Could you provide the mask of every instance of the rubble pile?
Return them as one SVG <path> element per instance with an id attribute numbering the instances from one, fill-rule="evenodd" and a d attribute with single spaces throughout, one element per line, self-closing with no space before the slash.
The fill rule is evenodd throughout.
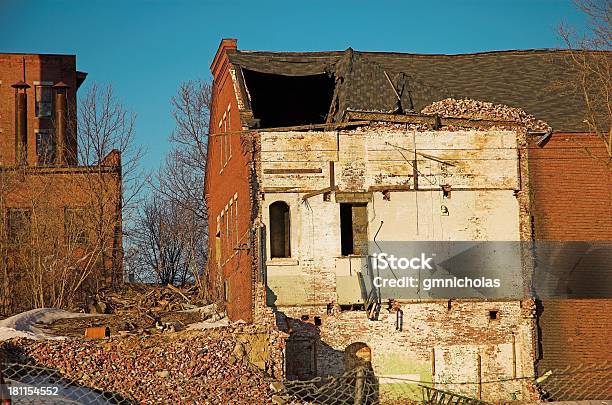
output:
<path id="1" fill-rule="evenodd" d="M 265 373 L 250 363 L 246 354 L 235 348 L 240 346 L 240 334 L 244 325 L 198 332 L 187 332 L 154 335 L 146 337 L 129 336 L 100 340 L 67 339 L 60 341 L 37 341 L 25 339 L 15 339 L 0 344 L 0 350 L 5 349 L 11 353 L 12 361 L 33 364 L 59 370 L 64 376 L 85 386 L 119 394 L 140 403 L 225 403 L 240 404 L 266 403 L 270 401 L 271 393 L 269 388 L 271 380 Z"/>
<path id="2" fill-rule="evenodd" d="M 81 312 L 86 312 L 93 315 L 88 317 L 59 319 L 44 325 L 45 332 L 52 335 L 61 336 L 82 337 L 86 328 L 97 327 L 109 327 L 112 336 L 129 334 L 148 335 L 168 331 L 184 330 L 188 325 L 204 321 L 213 321 L 223 318 L 224 314 L 223 308 L 213 304 L 206 304 L 195 287 L 182 289 L 172 286 L 157 286 L 137 284 L 128 284 L 117 290 L 101 290 L 94 296 L 89 297 L 86 304 L 76 309 Z"/>
<path id="3" fill-rule="evenodd" d="M 121 313 L 146 309 L 154 312 L 183 310 L 195 308 L 205 304 L 204 300 L 199 296 L 197 287 L 193 286 L 186 289 L 182 289 L 169 285 L 164 287 L 139 284 L 126 284 L 120 290 L 105 289 L 100 291 L 94 296 L 89 297 L 85 310 L 90 313 L 108 314 L 109 313 Z"/>
<path id="4" fill-rule="evenodd" d="M 531 131 L 546 131 L 550 130 L 550 126 L 543 121 L 537 119 L 521 109 L 493 103 L 469 99 L 460 99 L 448 98 L 443 100 L 435 102 L 425 107 L 421 111 L 422 114 L 437 114 L 443 117 L 482 119 L 508 121 L 513 121 L 521 124 Z"/>

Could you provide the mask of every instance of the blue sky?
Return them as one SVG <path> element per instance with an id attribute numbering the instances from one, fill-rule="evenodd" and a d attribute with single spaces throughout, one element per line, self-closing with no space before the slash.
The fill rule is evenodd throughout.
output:
<path id="1" fill-rule="evenodd" d="M 148 155 L 143 164 L 147 168 L 155 168 L 169 148 L 168 137 L 173 127 L 169 101 L 181 81 L 210 77 L 209 65 L 222 37 L 237 37 L 239 49 L 287 51 L 342 50 L 350 46 L 358 50 L 428 53 L 458 53 L 494 50 L 562 47 L 556 28 L 562 21 L 583 31 L 586 21 L 570 0 L 406 0 L 402 1 L 370 0 L 243 1 L 129 0 L 50 0 L 46 1 L 0 0 L 0 52 L 64 53 L 77 55 L 77 68 L 90 73 L 86 82 L 112 83 L 118 96 L 129 109 L 137 113 L 137 140 L 147 148 Z"/>

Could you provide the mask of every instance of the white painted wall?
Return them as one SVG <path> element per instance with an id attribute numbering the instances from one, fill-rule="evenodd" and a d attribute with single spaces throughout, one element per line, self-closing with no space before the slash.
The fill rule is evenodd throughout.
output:
<path id="1" fill-rule="evenodd" d="M 330 187 L 329 162 L 335 161 L 335 183 L 340 191 L 363 192 L 374 186 L 414 184 L 412 162 L 415 144 L 418 152 L 448 162 L 451 166 L 417 155 L 419 191 L 393 191 L 389 202 L 384 200 L 382 192 L 375 191 L 368 206 L 369 227 L 368 236 L 371 241 L 380 226 L 377 241 L 403 240 L 426 241 L 496 241 L 519 240 L 519 206 L 513 190 L 519 187 L 516 133 L 511 131 L 430 131 L 424 132 L 361 128 L 353 131 L 331 132 L 297 132 L 261 133 L 262 187 L 265 196 L 262 202 L 262 222 L 269 228 L 269 205 L 276 201 L 285 201 L 291 209 L 291 259 L 267 259 L 267 281 L 276 305 L 323 304 L 337 300 L 335 293 L 336 275 L 342 277 L 354 275 L 346 259 L 340 256 L 340 229 L 339 206 L 332 194 L 330 201 L 324 201 L 322 194 L 303 200 L 305 192 Z M 263 174 L 264 169 L 320 168 L 322 173 L 296 174 Z M 451 184 L 450 198 L 444 198 L 440 184 Z M 273 192 L 290 186 L 288 192 Z M 448 210 L 448 215 L 442 215 L 442 205 Z M 268 237 L 266 249 L 269 257 L 270 248 Z"/>

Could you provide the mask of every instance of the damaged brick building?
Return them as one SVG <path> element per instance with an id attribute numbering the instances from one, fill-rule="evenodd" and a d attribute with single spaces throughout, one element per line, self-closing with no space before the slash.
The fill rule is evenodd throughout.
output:
<path id="1" fill-rule="evenodd" d="M 557 51 L 511 51 L 447 56 L 347 51 L 309 53 L 238 51 L 236 40 L 223 39 L 211 66 L 214 82 L 206 188 L 209 217 L 209 277 L 225 300 L 228 317 L 256 323 L 271 322 L 287 333 L 285 374 L 290 380 L 340 374 L 350 367 L 346 354 L 367 353 L 380 384 L 380 395 L 392 395 L 394 380 L 426 381 L 486 400 L 533 399 L 534 391 L 525 377 L 536 375 L 538 367 L 564 366 L 580 357 L 564 357 L 559 350 L 583 332 L 564 328 L 564 321 L 578 329 L 590 327 L 573 322 L 579 306 L 611 307 L 610 299 L 547 302 L 526 297 L 510 299 L 404 299 L 364 288 L 362 280 L 367 272 L 370 241 L 530 241 L 536 239 L 573 240 L 611 239 L 609 174 L 598 160 L 587 159 L 570 139 L 580 139 L 600 150 L 595 138 L 582 127 L 583 102 L 578 95 L 558 97 L 547 77 L 571 78 L 564 53 Z M 600 171 L 597 186 L 579 201 L 605 229 L 604 234 L 574 224 L 585 219 L 568 203 L 579 191 L 570 175 L 551 188 L 550 177 L 572 165 L 576 159 L 584 169 Z M 597 358 L 611 360 L 610 348 L 598 347 Z M 445 99 L 454 99 L 451 113 L 443 113 Z M 529 288 L 527 275 L 518 288 Z"/>
<path id="2" fill-rule="evenodd" d="M 62 305 L 67 297 L 74 297 L 89 287 L 95 288 L 121 278 L 122 261 L 121 232 L 121 161 L 119 152 L 113 151 L 97 164 L 90 166 L 79 165 L 79 152 L 77 144 L 77 91 L 88 75 L 76 69 L 75 55 L 25 54 L 0 54 L 0 216 L 0 251 L 2 258 L 0 273 L 1 294 L 0 313 L 6 314 L 39 306 Z M 19 292 L 31 292 L 26 297 Z"/>

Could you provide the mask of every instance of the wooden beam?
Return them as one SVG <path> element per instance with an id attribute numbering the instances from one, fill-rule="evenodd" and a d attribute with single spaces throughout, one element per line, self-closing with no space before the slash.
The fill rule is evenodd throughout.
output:
<path id="1" fill-rule="evenodd" d="M 265 187 L 263 190 L 264 193 L 268 193 L 287 192 L 297 192 L 298 187 Z"/>
<path id="2" fill-rule="evenodd" d="M 308 193 L 303 196 L 302 197 L 303 202 L 309 198 L 322 194 L 329 192 L 335 191 L 338 188 L 336 187 L 328 187 L 323 189 L 322 189 L 311 192 Z"/>
<path id="3" fill-rule="evenodd" d="M 481 128 L 488 128 L 496 126 L 521 127 L 521 124 L 514 121 L 481 119 L 473 118 L 443 117 L 433 114 L 398 114 L 374 112 L 347 111 L 344 116 L 344 120 L 349 121 L 353 120 L 358 121 L 374 121 L 413 124 L 423 124 L 435 129 L 438 125 L 447 126 L 455 126 Z"/>
<path id="4" fill-rule="evenodd" d="M 384 185 L 370 186 L 368 190 L 371 192 L 394 191 L 408 191 L 412 189 L 411 185 L 405 184 L 407 185 Z"/>
<path id="5" fill-rule="evenodd" d="M 345 128 L 350 128 L 369 125 L 371 121 L 361 121 L 353 120 L 349 122 L 314 124 L 296 126 L 280 127 L 258 128 L 235 131 L 217 132 L 209 134 L 209 138 L 213 137 L 229 135 L 238 135 L 250 133 L 271 132 L 293 132 L 315 130 L 333 130 Z"/>
<path id="6" fill-rule="evenodd" d="M 264 169 L 264 174 L 301 174 L 318 173 L 322 173 L 322 168 L 282 168 L 274 169 L 270 168 L 268 169 Z"/>

